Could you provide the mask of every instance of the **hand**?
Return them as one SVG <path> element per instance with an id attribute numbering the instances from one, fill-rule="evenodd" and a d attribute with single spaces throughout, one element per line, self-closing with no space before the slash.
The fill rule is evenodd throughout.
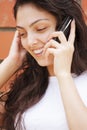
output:
<path id="1" fill-rule="evenodd" d="M 14 37 L 11 47 L 9 53 L 8 57 L 13 61 L 11 62 L 15 62 L 13 63 L 18 66 L 19 68 L 21 64 L 22 64 L 23 60 L 25 57 L 26 52 L 24 48 L 22 47 L 21 43 L 21 39 L 19 34 L 18 31 L 16 31 Z"/>
<path id="2" fill-rule="evenodd" d="M 62 31 L 52 33 L 52 35 L 50 37 L 51 41 L 50 39 L 49 42 L 46 44 L 44 50 L 45 48 L 45 55 L 48 56 L 51 54 L 54 56 L 54 72 L 56 76 L 67 74 L 70 74 L 71 72 L 71 65 L 73 56 L 74 48 L 75 32 L 75 21 L 73 20 L 71 24 L 71 28 L 70 33 L 68 40 L 66 38 L 63 32 L 60 32 Z M 56 42 L 58 41 L 53 40 L 54 37 L 58 37 L 58 39 L 59 39 L 61 43 Z"/>

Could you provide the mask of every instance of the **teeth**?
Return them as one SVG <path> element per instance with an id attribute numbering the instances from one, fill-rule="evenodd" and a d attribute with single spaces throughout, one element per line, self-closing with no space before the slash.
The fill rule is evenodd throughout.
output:
<path id="1" fill-rule="evenodd" d="M 34 51 L 35 54 L 39 54 L 42 53 L 43 49 L 42 47 L 41 49 L 35 50 Z"/>

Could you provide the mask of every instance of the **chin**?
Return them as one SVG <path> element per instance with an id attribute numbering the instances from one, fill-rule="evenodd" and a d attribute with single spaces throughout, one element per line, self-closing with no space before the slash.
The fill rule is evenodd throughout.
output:
<path id="1" fill-rule="evenodd" d="M 37 62 L 40 66 L 45 67 L 52 65 L 54 63 L 52 61 L 48 61 L 44 60 L 46 61 L 43 60 L 41 61 L 37 61 Z"/>
<path id="2" fill-rule="evenodd" d="M 54 57 L 51 55 L 47 57 L 43 57 L 36 59 L 36 60 L 39 65 L 43 67 L 47 67 L 53 65 Z"/>

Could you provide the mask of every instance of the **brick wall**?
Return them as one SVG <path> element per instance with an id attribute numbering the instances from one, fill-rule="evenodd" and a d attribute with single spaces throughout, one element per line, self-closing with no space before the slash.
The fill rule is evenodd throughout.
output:
<path id="1" fill-rule="evenodd" d="M 85 20 L 87 25 L 87 0 L 82 0 L 82 4 L 81 2 L 82 6 L 82 7 L 85 13 Z"/>
<path id="2" fill-rule="evenodd" d="M 8 53 L 10 46 L 11 43 L 13 38 L 14 33 L 15 21 L 14 17 L 13 16 L 13 10 L 14 0 L 0 0 L 0 59 L 1 59 L 5 58 L 8 54 Z"/>
<path id="3" fill-rule="evenodd" d="M 13 10 L 14 1 L 16 0 L 0 0 L 0 59 L 1 59 L 5 58 L 8 54 L 12 39 L 13 39 L 14 32 L 15 22 L 13 15 L 12 11 L 13 12 L 12 8 Z M 81 3 L 86 15 L 87 15 L 87 0 L 82 0 Z"/>

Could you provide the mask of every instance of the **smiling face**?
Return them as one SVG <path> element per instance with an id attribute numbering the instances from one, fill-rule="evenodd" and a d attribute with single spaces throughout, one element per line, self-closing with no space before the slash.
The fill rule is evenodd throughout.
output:
<path id="1" fill-rule="evenodd" d="M 17 29 L 19 32 L 21 37 L 21 41 L 23 46 L 34 58 L 38 63 L 41 66 L 49 66 L 53 64 L 53 57 L 52 55 L 46 56 L 43 52 L 45 44 L 47 43 L 52 32 L 54 32 L 56 27 L 56 18 L 52 15 L 46 11 L 42 10 L 44 9 L 39 9 L 35 6 L 32 4 L 27 4 L 25 5 L 24 5 L 18 8 L 17 16 L 16 20 L 17 24 Z"/>

